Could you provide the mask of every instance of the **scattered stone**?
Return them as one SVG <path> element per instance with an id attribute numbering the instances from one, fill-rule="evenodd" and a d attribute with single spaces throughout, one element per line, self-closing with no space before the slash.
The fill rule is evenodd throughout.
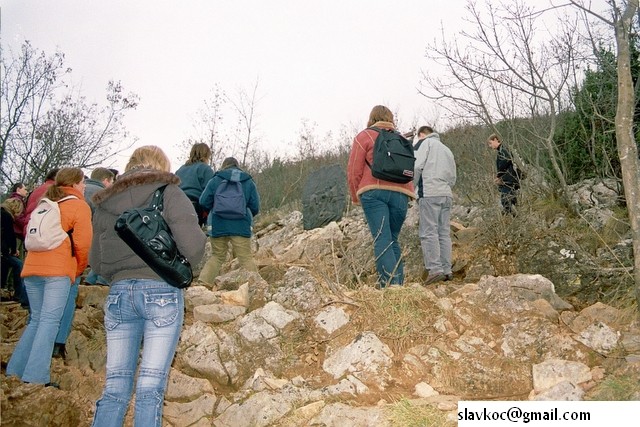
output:
<path id="1" fill-rule="evenodd" d="M 533 365 L 533 379 L 534 391 L 539 394 L 544 391 L 549 389 L 562 382 L 568 382 L 575 385 L 592 380 L 591 370 L 588 366 L 582 363 L 564 360 L 554 359 L 550 359 L 539 364 Z"/>

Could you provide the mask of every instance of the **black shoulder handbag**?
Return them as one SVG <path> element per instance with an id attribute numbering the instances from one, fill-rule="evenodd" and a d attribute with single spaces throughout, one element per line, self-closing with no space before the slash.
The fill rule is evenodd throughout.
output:
<path id="1" fill-rule="evenodd" d="M 125 211 L 118 217 L 114 228 L 120 238 L 156 273 L 169 284 L 177 288 L 187 288 L 193 280 L 192 270 L 189 261 L 179 252 L 168 225 L 162 215 L 165 185 L 156 190 L 149 206 L 145 208 L 138 208 Z"/>

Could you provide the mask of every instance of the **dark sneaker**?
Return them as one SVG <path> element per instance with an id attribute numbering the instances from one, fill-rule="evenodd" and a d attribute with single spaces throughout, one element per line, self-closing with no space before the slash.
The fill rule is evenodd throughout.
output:
<path id="1" fill-rule="evenodd" d="M 55 343 L 53 348 L 52 357 L 57 358 L 62 358 L 64 361 L 66 358 L 66 348 L 65 344 L 59 343 Z"/>
<path id="2" fill-rule="evenodd" d="M 60 385 L 58 383 L 54 382 L 49 382 L 44 384 L 44 387 L 51 387 L 55 388 L 60 389 Z M 23 383 L 28 384 L 38 384 L 36 383 L 26 382 L 26 381 Z M 42 385 L 42 383 L 39 384 Z"/>
<path id="3" fill-rule="evenodd" d="M 435 283 L 445 280 L 445 275 L 442 273 L 436 273 L 432 274 L 429 274 L 426 281 L 425 280 L 425 285 L 429 285 Z"/>

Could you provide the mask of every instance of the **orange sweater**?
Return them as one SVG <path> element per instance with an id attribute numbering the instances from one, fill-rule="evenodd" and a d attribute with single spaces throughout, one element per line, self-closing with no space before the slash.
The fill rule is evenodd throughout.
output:
<path id="1" fill-rule="evenodd" d="M 88 263 L 88 254 L 91 246 L 92 236 L 91 211 L 89 206 L 84 200 L 83 193 L 71 187 L 62 187 L 63 191 L 69 195 L 73 195 L 79 198 L 67 200 L 59 204 L 61 215 L 62 228 L 66 231 L 73 229 L 73 240 L 75 256 L 72 256 L 71 245 L 71 240 L 68 238 L 58 247 L 49 251 L 37 252 L 28 250 L 21 275 L 23 277 L 36 276 L 48 277 L 69 276 L 72 282 L 81 275 Z"/>

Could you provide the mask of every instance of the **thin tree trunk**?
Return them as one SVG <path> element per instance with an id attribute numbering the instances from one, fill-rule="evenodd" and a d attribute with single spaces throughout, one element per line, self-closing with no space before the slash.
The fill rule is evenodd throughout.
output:
<path id="1" fill-rule="evenodd" d="M 634 270 L 635 294 L 638 308 L 640 312 L 640 172 L 637 146 L 635 140 L 633 128 L 633 117 L 635 101 L 634 90 L 630 67 L 630 49 L 629 36 L 632 20 L 638 8 L 638 0 L 629 0 L 623 14 L 615 21 L 615 31 L 617 46 L 618 98 L 615 122 L 618 154 L 620 159 L 625 196 L 631 226 L 634 258 Z"/>

